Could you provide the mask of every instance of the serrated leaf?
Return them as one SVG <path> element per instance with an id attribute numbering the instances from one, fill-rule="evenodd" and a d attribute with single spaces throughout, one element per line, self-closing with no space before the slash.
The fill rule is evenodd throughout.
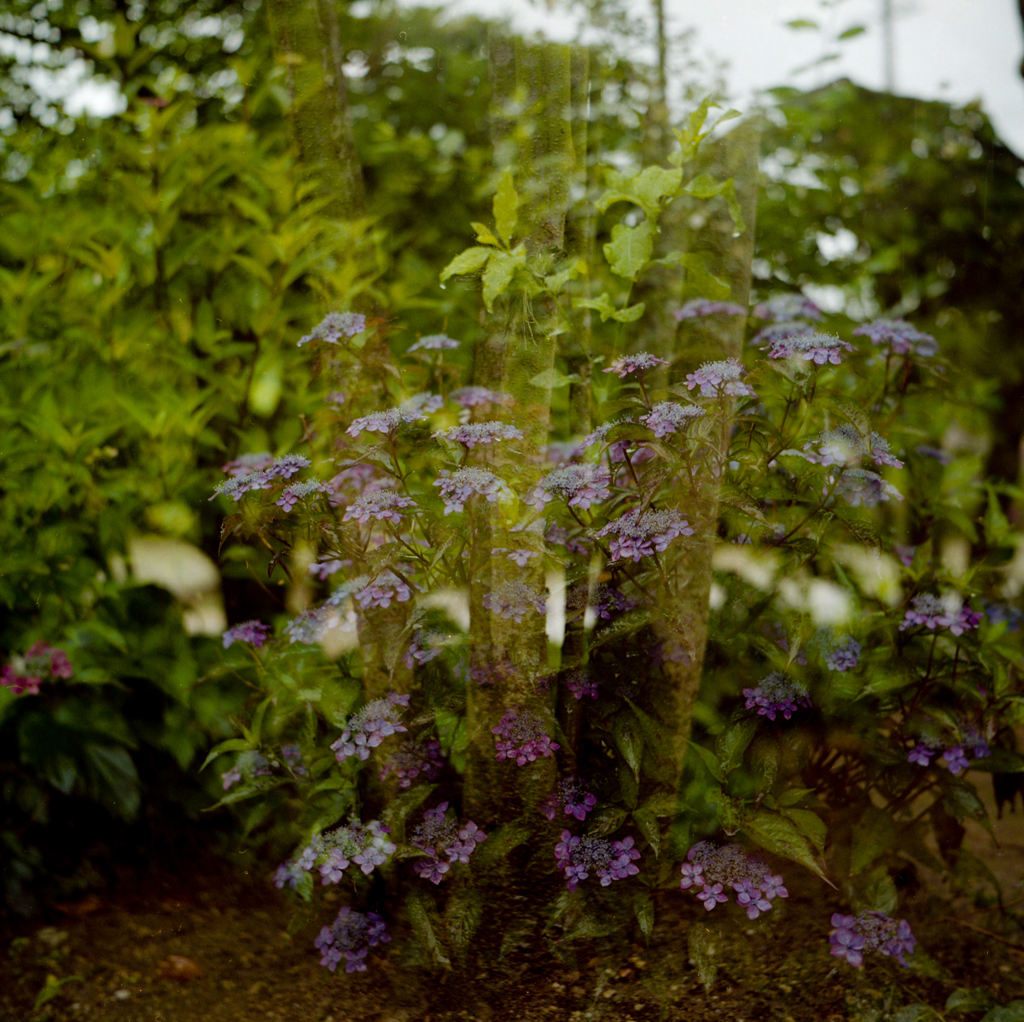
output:
<path id="1" fill-rule="evenodd" d="M 879 866 L 850 878 L 847 886 L 850 902 L 856 912 L 867 911 L 876 911 L 891 916 L 897 911 L 899 900 L 894 881 L 885 868 Z"/>
<path id="2" fill-rule="evenodd" d="M 781 815 L 761 810 L 741 819 L 741 828 L 756 844 L 770 852 L 788 859 L 804 866 L 812 871 L 822 879 L 830 883 L 816 860 L 813 847 L 791 819 Z"/>
<path id="3" fill-rule="evenodd" d="M 717 973 L 717 964 L 715 960 L 720 951 L 718 934 L 699 922 L 695 922 L 690 926 L 688 936 L 688 945 L 690 956 L 705 991 L 709 993 Z"/>
<path id="4" fill-rule="evenodd" d="M 481 921 L 483 912 L 483 896 L 481 891 L 474 887 L 462 887 L 449 896 L 446 908 L 446 921 L 449 938 L 452 948 L 460 954 L 464 954 Z"/>
<path id="5" fill-rule="evenodd" d="M 593 814 L 590 823 L 587 828 L 587 835 L 594 837 L 603 837 L 618 830 L 627 815 L 627 810 L 615 807 L 610 807 Z"/>
<path id="6" fill-rule="evenodd" d="M 633 905 L 635 916 L 645 939 L 648 942 L 653 931 L 655 912 L 652 898 L 648 892 L 644 891 L 635 895 Z"/>
<path id="7" fill-rule="evenodd" d="M 566 375 L 555 368 L 551 367 L 537 374 L 530 379 L 529 383 L 535 387 L 557 389 L 567 386 L 572 382 L 581 380 L 578 374 Z"/>
<path id="8" fill-rule="evenodd" d="M 730 724 L 716 739 L 715 753 L 724 775 L 738 766 L 742 760 L 744 752 L 757 731 L 757 720 L 747 715 Z"/>
<path id="9" fill-rule="evenodd" d="M 489 228 L 482 224 L 477 222 L 471 222 L 471 226 L 475 232 L 476 240 L 482 244 L 500 247 L 500 243 L 497 237 L 493 234 Z"/>
<path id="10" fill-rule="evenodd" d="M 514 275 L 519 260 L 507 253 L 492 251 L 482 277 L 484 304 L 488 311 L 493 311 L 493 304 L 495 299 L 506 290 Z"/>
<path id="11" fill-rule="evenodd" d="M 442 283 L 454 275 L 469 274 L 479 272 L 490 257 L 493 251 L 491 248 L 473 247 L 464 251 L 452 259 L 446 267 L 441 271 L 440 278 Z"/>
<path id="12" fill-rule="evenodd" d="M 681 171 L 655 166 L 646 167 L 640 174 L 624 175 L 613 169 L 606 170 L 607 189 L 595 205 L 599 212 L 604 212 L 613 204 L 620 201 L 627 201 L 640 206 L 648 217 L 655 219 L 661 207 L 661 201 L 663 197 L 674 195 L 681 181 Z"/>
<path id="13" fill-rule="evenodd" d="M 603 252 L 613 273 L 634 281 L 653 253 L 654 225 L 651 221 L 645 221 L 633 228 L 619 223 L 612 228 L 612 240 L 603 246 Z"/>
<path id="14" fill-rule="evenodd" d="M 673 793 L 658 793 L 645 800 L 640 808 L 656 817 L 664 817 L 676 815 L 679 804 L 679 796 Z"/>
<path id="15" fill-rule="evenodd" d="M 511 172 L 506 170 L 501 176 L 493 202 L 493 213 L 498 234 L 506 245 L 510 245 L 514 236 L 516 226 L 519 201 L 518 195 L 515 189 Z"/>
<path id="16" fill-rule="evenodd" d="M 850 871 L 855 874 L 860 873 L 882 855 L 891 845 L 895 837 L 895 827 L 892 815 L 871 804 L 852 827 L 852 842 Z"/>
<path id="17" fill-rule="evenodd" d="M 418 891 L 413 890 L 409 894 L 406 901 L 406 907 L 410 922 L 417 937 L 434 958 L 437 963 L 447 967 L 451 964 L 439 937 L 434 923 L 431 918 L 432 912 L 426 897 Z"/>
<path id="18" fill-rule="evenodd" d="M 823 852 L 827 836 L 827 825 L 816 813 L 808 809 L 784 808 L 782 814 L 793 821 L 798 830 L 811 842 L 820 854 Z"/>

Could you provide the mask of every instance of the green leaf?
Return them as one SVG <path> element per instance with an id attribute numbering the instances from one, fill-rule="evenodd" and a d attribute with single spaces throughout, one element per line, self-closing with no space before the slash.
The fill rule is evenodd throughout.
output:
<path id="1" fill-rule="evenodd" d="M 134 764 L 127 750 L 119 746 L 101 745 L 87 742 L 83 747 L 87 769 L 90 775 L 91 794 L 112 812 L 128 822 L 137 816 L 141 801 L 140 783 Z"/>
<path id="2" fill-rule="evenodd" d="M 633 322 L 641 317 L 645 309 L 645 303 L 640 303 L 621 309 L 616 309 L 607 294 L 602 294 L 596 299 L 585 299 L 579 298 L 573 299 L 573 307 L 591 309 L 600 312 L 602 322 L 606 322 L 610 318 L 618 322 Z"/>
<path id="3" fill-rule="evenodd" d="M 807 809 L 791 808 L 782 808 L 782 814 L 793 821 L 799 832 L 809 839 L 820 855 L 823 851 L 827 837 L 827 826 L 817 813 Z"/>
<path id="4" fill-rule="evenodd" d="M 837 41 L 842 41 L 853 38 L 865 33 L 867 30 L 865 26 L 861 25 L 853 25 L 842 32 L 836 37 Z"/>
<path id="5" fill-rule="evenodd" d="M 477 222 L 471 222 L 471 226 L 474 230 L 476 235 L 476 240 L 485 245 L 500 247 L 500 243 L 497 237 L 493 234 L 489 228 L 482 224 Z"/>
<path id="6" fill-rule="evenodd" d="M 946 983 L 951 982 L 952 978 L 949 972 L 937 961 L 929 955 L 919 945 L 914 954 L 906 956 L 907 966 L 910 970 L 920 975 Z M 1018 1022 L 1024 1022 L 1023 1015 Z"/>
<path id="7" fill-rule="evenodd" d="M 938 1014 L 935 1010 L 922 1003 L 918 1003 L 910 1005 L 904 1006 L 891 1016 L 893 1022 L 922 1022 L 922 1020 L 937 1019 L 942 1020 L 942 1016 Z"/>
<path id="8" fill-rule="evenodd" d="M 648 891 L 641 891 L 635 895 L 633 903 L 634 913 L 645 940 L 649 942 L 653 929 L 655 913 L 652 897 Z"/>
<path id="9" fill-rule="evenodd" d="M 724 783 L 725 775 L 720 765 L 717 757 L 714 753 L 693 741 L 689 741 L 689 747 L 695 751 L 712 777 L 720 783 Z"/>
<path id="10" fill-rule="evenodd" d="M 757 731 L 757 721 L 749 715 L 745 715 L 734 722 L 718 735 L 715 745 L 715 752 L 723 774 L 727 774 L 742 762 L 744 752 Z"/>
<path id="11" fill-rule="evenodd" d="M 389 800 L 382 814 L 382 822 L 394 831 L 400 831 L 409 815 L 415 810 L 432 794 L 437 786 L 433 784 L 419 784 L 399 793 Z"/>
<path id="12" fill-rule="evenodd" d="M 632 812 L 632 817 L 651 846 L 656 858 L 659 853 L 661 835 L 657 817 L 649 811 L 639 808 Z"/>
<path id="13" fill-rule="evenodd" d="M 681 170 L 664 168 L 655 165 L 646 168 L 638 174 L 627 176 L 613 169 L 606 170 L 608 188 L 595 205 L 599 212 L 604 212 L 613 204 L 620 201 L 626 201 L 639 205 L 650 219 L 655 219 L 660 211 L 662 198 L 675 195 L 681 182 Z"/>
<path id="14" fill-rule="evenodd" d="M 476 867 L 483 868 L 493 865 L 509 854 L 512 850 L 530 839 L 534 833 L 534 828 L 518 822 L 510 822 L 488 833 L 487 837 L 483 844 L 478 846 L 473 855 L 473 862 Z"/>
<path id="15" fill-rule="evenodd" d="M 958 1011 L 984 1011 L 997 1006 L 997 1001 L 990 991 L 985 988 L 960 988 L 952 992 L 947 999 L 945 1006 L 945 1012 Z"/>
<path id="16" fill-rule="evenodd" d="M 640 733 L 639 727 L 633 715 L 622 712 L 616 715 L 613 726 L 613 736 L 617 747 L 638 781 L 643 750 L 643 739 Z"/>
<path id="17" fill-rule="evenodd" d="M 517 213 L 519 202 L 519 198 L 514 186 L 512 174 L 507 169 L 501 176 L 493 202 L 493 212 L 498 234 L 506 245 L 511 245 L 517 222 Z"/>
<path id="18" fill-rule="evenodd" d="M 894 882 L 884 867 L 879 866 L 854 876 L 849 880 L 848 893 L 852 906 L 856 912 L 867 911 L 876 911 L 891 916 L 897 911 L 899 901 Z"/>
<path id="19" fill-rule="evenodd" d="M 688 936 L 688 944 L 690 956 L 705 991 L 709 993 L 716 977 L 717 967 L 715 960 L 719 955 L 720 945 L 718 934 L 709 927 L 699 922 L 690 925 Z"/>
<path id="20" fill-rule="evenodd" d="M 578 374 L 565 375 L 555 368 L 551 367 L 537 374 L 529 380 L 530 384 L 536 387 L 543 388 L 559 389 L 568 385 L 573 382 L 577 382 L 581 379 Z"/>
<path id="21" fill-rule="evenodd" d="M 593 837 L 603 837 L 618 830 L 627 815 L 627 811 L 617 807 L 610 807 L 593 814 L 586 833 Z"/>
<path id="22" fill-rule="evenodd" d="M 447 967 L 451 964 L 444 947 L 438 936 L 435 922 L 432 918 L 436 913 L 426 897 L 418 891 L 412 890 L 406 900 L 406 907 L 410 922 L 417 937 L 438 964 Z"/>
<path id="23" fill-rule="evenodd" d="M 64 985 L 71 982 L 82 982 L 83 976 L 73 975 L 59 979 L 52 974 L 48 974 L 42 987 L 36 996 L 33 1009 L 37 1010 L 59 995 Z"/>
<path id="24" fill-rule="evenodd" d="M 810 19 L 795 19 L 784 23 L 786 28 L 787 27 L 798 30 L 803 29 L 817 29 L 820 27 L 818 23 Z"/>
<path id="25" fill-rule="evenodd" d="M 684 253 L 677 261 L 687 270 L 687 287 L 694 292 L 696 297 L 704 297 L 715 300 L 727 300 L 731 294 L 731 288 L 726 281 L 714 275 L 707 270 L 704 257 L 698 253 Z"/>
<path id="26" fill-rule="evenodd" d="M 1005 1006 L 993 1008 L 981 1019 L 981 1022 L 1024 1022 L 1024 1000 L 1014 1000 Z"/>
<path id="27" fill-rule="evenodd" d="M 891 845 L 896 835 L 894 822 L 891 814 L 871 804 L 852 827 L 851 873 L 860 873 L 882 855 Z"/>
<path id="28" fill-rule="evenodd" d="M 449 939 L 453 950 L 463 956 L 482 919 L 484 901 L 482 892 L 477 887 L 462 887 L 449 896 L 446 908 L 446 920 Z"/>
<path id="29" fill-rule="evenodd" d="M 827 878 L 816 860 L 813 848 L 794 822 L 787 817 L 764 810 L 760 810 L 740 820 L 742 829 L 756 844 L 768 851 L 803 865 L 828 883 Z"/>
<path id="30" fill-rule="evenodd" d="M 480 271 L 493 253 L 493 249 L 482 247 L 472 247 L 464 251 L 452 259 L 449 263 L 441 272 L 440 279 L 442 283 L 453 275 L 472 274 Z"/>
<path id="31" fill-rule="evenodd" d="M 483 299 L 488 312 L 493 311 L 493 304 L 495 299 L 506 290 L 514 275 L 516 267 L 521 261 L 508 253 L 491 251 L 491 256 L 482 277 L 483 289 Z"/>
<path id="32" fill-rule="evenodd" d="M 226 752 L 239 751 L 248 751 L 258 747 L 245 739 L 234 738 L 219 743 L 210 750 L 200 769 L 203 769 L 219 756 Z"/>
<path id="33" fill-rule="evenodd" d="M 653 253 L 654 225 L 652 221 L 645 221 L 633 228 L 619 223 L 612 228 L 612 240 L 603 246 L 603 251 L 611 270 L 617 275 L 634 281 Z"/>

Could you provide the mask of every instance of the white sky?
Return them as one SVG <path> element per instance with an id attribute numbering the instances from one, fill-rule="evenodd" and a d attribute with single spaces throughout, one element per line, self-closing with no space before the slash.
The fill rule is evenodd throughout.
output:
<path id="1" fill-rule="evenodd" d="M 745 107 L 757 90 L 787 84 L 810 88 L 845 76 L 868 88 L 883 89 L 883 65 L 880 20 L 882 0 L 714 0 L 664 0 L 669 34 L 677 36 L 688 28 L 696 28 L 695 52 L 727 61 L 726 84 L 731 104 Z M 900 94 L 960 103 L 979 99 L 1003 141 L 1024 157 L 1024 79 L 1017 73 L 1024 51 L 1024 35 L 1015 0 L 892 0 L 894 15 L 895 91 Z M 446 8 L 451 14 L 474 13 L 485 17 L 508 16 L 522 32 L 542 31 L 559 39 L 572 39 L 576 22 L 564 14 L 524 0 L 448 0 Z M 830 48 L 824 36 L 834 37 L 855 23 L 867 26 L 867 33 L 838 45 L 841 58 L 795 76 L 793 70 L 818 58 Z M 798 18 L 817 20 L 824 32 L 784 28 L 786 22 Z M 648 16 L 650 0 L 625 0 L 638 16 Z"/>

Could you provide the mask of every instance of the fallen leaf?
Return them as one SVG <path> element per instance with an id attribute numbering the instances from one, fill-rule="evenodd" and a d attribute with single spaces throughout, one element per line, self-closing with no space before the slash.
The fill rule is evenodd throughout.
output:
<path id="1" fill-rule="evenodd" d="M 160 963 L 158 970 L 158 975 L 165 979 L 183 982 L 202 976 L 204 971 L 198 964 L 188 957 L 177 955 L 172 955 Z"/>

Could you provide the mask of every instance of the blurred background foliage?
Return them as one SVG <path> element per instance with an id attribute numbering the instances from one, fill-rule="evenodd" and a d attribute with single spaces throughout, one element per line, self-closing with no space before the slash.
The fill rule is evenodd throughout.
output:
<path id="1" fill-rule="evenodd" d="M 472 341 L 479 333 L 477 301 L 438 285 L 438 271 L 471 242 L 470 221 L 486 221 L 497 177 L 489 128 L 491 93 L 488 54 L 505 29 L 477 20 L 445 21 L 439 11 L 365 3 L 339 8 L 350 107 L 369 203 L 362 219 L 340 225 L 318 215 L 321 199 L 296 164 L 288 130 L 287 67 L 275 62 L 260 0 L 134 3 L 118 0 L 11 0 L 0 15 L 0 387 L 0 651 L 5 662 L 39 639 L 68 650 L 76 675 L 34 697 L 17 697 L 0 688 L 0 857 L 8 906 L 31 912 L 41 882 L 55 898 L 96 882 L 95 868 L 118 843 L 155 848 L 180 820 L 216 800 L 220 782 L 195 771 L 210 745 L 231 735 L 248 693 L 244 668 L 224 658 L 218 635 L 227 623 L 284 612 L 287 600 L 262 563 L 218 559 L 221 520 L 208 499 L 224 462 L 243 452 L 294 450 L 320 403 L 308 361 L 294 344 L 332 307 L 382 310 L 405 328 L 390 335 L 397 349 L 438 330 Z M 981 111 L 882 95 L 840 82 L 812 93 L 776 89 L 765 136 L 755 275 L 759 293 L 805 288 L 856 315 L 907 314 L 971 368 L 996 428 L 993 469 L 1014 480 L 1023 421 L 1020 289 L 1024 207 L 1021 162 L 999 143 Z M 645 149 L 656 70 L 597 47 L 589 53 L 588 168 L 637 163 Z M 97 119 L 58 97 L 73 81 L 121 98 L 122 112 Z M 157 548 L 181 569 L 192 556 L 203 581 L 145 566 Z"/>

